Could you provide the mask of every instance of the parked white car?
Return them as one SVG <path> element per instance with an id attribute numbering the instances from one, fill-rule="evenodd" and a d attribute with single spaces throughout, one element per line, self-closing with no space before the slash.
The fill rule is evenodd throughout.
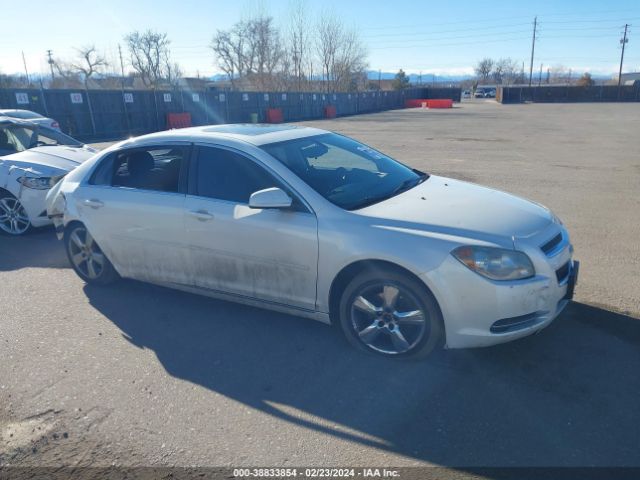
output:
<path id="1" fill-rule="evenodd" d="M 339 325 L 349 341 L 361 349 L 389 356 L 421 356 L 443 344 L 451 348 L 493 345 L 529 335 L 543 329 L 561 312 L 572 296 L 578 269 L 566 229 L 553 213 L 540 205 L 495 190 L 414 170 L 355 140 L 319 129 L 281 125 L 221 125 L 176 130 L 143 136 L 117 144 L 92 158 L 65 177 L 49 194 L 47 204 L 75 272 L 88 283 L 105 284 L 126 277 L 206 295 L 268 308 Z"/>
<path id="2" fill-rule="evenodd" d="M 94 154 L 95 150 L 58 131 L 24 121 L 0 117 L 0 232 L 16 235 L 24 234 L 32 227 L 39 227 L 51 224 L 51 220 L 46 215 L 45 197 L 50 188 L 67 173 Z"/>
<path id="3" fill-rule="evenodd" d="M 39 125 L 48 127 L 56 130 L 60 130 L 59 123 L 55 120 L 44 116 L 36 112 L 20 109 L 0 109 L 0 117 L 5 116 L 11 118 L 28 121 Z"/>

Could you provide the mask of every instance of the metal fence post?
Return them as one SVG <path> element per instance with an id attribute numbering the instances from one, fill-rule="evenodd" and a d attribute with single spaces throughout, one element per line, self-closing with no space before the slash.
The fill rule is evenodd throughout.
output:
<path id="1" fill-rule="evenodd" d="M 85 83 L 85 90 L 87 98 L 87 104 L 88 108 L 93 131 L 94 135 L 97 133 L 95 121 L 90 96 L 89 90 Z"/>

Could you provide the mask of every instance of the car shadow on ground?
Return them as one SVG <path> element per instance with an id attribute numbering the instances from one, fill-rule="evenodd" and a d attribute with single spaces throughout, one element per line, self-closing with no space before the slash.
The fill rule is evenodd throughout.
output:
<path id="1" fill-rule="evenodd" d="M 351 349 L 334 329 L 316 322 L 125 280 L 107 288 L 84 287 L 91 304 L 122 330 L 123 340 L 154 351 L 159 361 L 170 375 L 202 386 L 268 414 L 318 432 L 425 461 L 448 466 L 491 466 L 640 465 L 637 447 L 640 440 L 640 410 L 637 405 L 640 392 L 640 320 L 592 306 L 573 302 L 556 322 L 538 335 L 500 346 L 483 349 L 441 351 L 422 362 L 395 361 L 367 355 Z"/>
<path id="2" fill-rule="evenodd" d="M 65 268 L 70 266 L 65 253 L 63 242 L 57 240 L 53 226 L 49 226 L 30 230 L 26 235 L 14 236 L 0 232 L 0 271 L 8 271 L 31 267 L 46 268 Z"/>

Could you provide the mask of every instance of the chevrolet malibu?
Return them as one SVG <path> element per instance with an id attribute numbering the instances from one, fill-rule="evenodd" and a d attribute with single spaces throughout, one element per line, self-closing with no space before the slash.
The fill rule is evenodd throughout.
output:
<path id="1" fill-rule="evenodd" d="M 350 138 L 315 128 L 280 125 L 218 125 L 162 132 L 124 141 L 98 154 L 67 175 L 47 196 L 48 208 L 75 272 L 87 283 L 106 284 L 123 277 L 298 315 L 336 325 L 355 347 L 390 357 L 420 357 L 443 345 L 449 348 L 488 346 L 539 332 L 558 316 L 573 295 L 578 270 L 567 230 L 556 216 L 545 207 L 499 191 L 418 171 Z"/>

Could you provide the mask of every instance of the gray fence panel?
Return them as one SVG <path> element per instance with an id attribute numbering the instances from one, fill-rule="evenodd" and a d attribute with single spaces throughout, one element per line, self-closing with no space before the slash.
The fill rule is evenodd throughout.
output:
<path id="1" fill-rule="evenodd" d="M 63 131 L 86 141 L 142 134 L 166 129 L 168 113 L 190 112 L 192 125 L 250 122 L 252 114 L 257 114 L 259 122 L 265 122 L 268 108 L 278 108 L 282 110 L 284 120 L 288 122 L 325 118 L 325 107 L 334 105 L 338 116 L 368 113 L 404 107 L 406 98 L 450 98 L 459 102 L 461 89 L 410 88 L 404 91 L 374 91 L 345 93 L 299 92 L 247 92 L 172 90 L 149 91 L 90 90 L 88 100 L 86 91 L 82 89 L 60 89 L 52 90 L 30 89 L 0 89 L 0 108 L 20 108 L 32 110 L 57 120 Z M 522 92 L 514 93 L 505 89 L 503 103 L 521 101 Z M 605 89 L 598 96 L 603 100 L 618 94 Z M 637 91 L 625 91 L 625 99 L 638 99 Z M 90 98 L 93 115 L 93 122 L 88 102 Z"/>
<path id="2" fill-rule="evenodd" d="M 633 85 L 623 85 L 620 89 L 615 85 L 587 86 L 548 86 L 516 87 L 502 87 L 501 102 L 505 104 L 526 102 L 527 101 L 543 103 L 580 102 L 635 102 L 640 101 L 640 81 Z"/>

